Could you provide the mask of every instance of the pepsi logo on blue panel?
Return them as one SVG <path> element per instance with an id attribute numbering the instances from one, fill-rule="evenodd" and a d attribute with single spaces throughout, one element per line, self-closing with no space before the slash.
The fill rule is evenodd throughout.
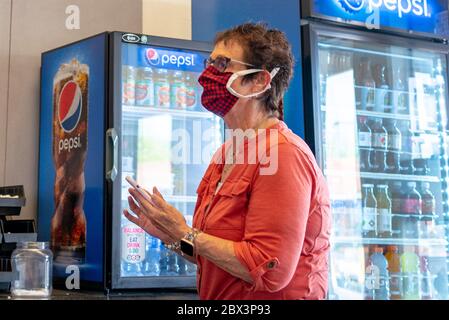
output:
<path id="1" fill-rule="evenodd" d="M 339 3 L 342 7 L 345 10 L 349 13 L 352 13 L 357 12 L 363 9 L 365 4 L 365 0 L 338 0 Z"/>
<path id="2" fill-rule="evenodd" d="M 146 54 L 147 61 L 152 65 L 158 65 L 160 61 L 159 55 L 157 51 L 155 49 L 151 48 L 149 49 L 147 49 Z"/>
<path id="3" fill-rule="evenodd" d="M 82 93 L 80 88 L 76 82 L 72 81 L 68 81 L 64 86 L 60 94 L 58 104 L 58 116 L 59 122 L 63 130 L 68 133 L 72 132 L 77 126 L 79 122 L 81 116 L 82 110 Z"/>

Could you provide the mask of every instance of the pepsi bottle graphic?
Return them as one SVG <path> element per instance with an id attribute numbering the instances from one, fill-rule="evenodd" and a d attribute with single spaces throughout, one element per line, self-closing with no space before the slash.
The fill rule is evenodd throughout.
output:
<path id="1" fill-rule="evenodd" d="M 53 86 L 53 147 L 52 151 L 55 170 L 54 197 L 54 214 L 51 221 L 51 248 L 54 254 L 55 262 L 67 264 L 84 264 L 86 244 L 86 220 L 83 206 L 84 202 L 85 181 L 84 170 L 87 148 L 87 131 L 89 67 L 74 58 L 70 63 L 62 64 L 54 77 Z"/>

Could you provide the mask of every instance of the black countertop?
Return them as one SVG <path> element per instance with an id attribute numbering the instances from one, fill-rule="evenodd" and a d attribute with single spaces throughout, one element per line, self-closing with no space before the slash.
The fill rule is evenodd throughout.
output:
<path id="1" fill-rule="evenodd" d="M 192 290 L 180 291 L 167 291 L 129 292 L 111 293 L 107 295 L 100 291 L 90 291 L 70 290 L 72 291 L 64 290 L 54 289 L 51 297 L 44 300 L 200 300 L 196 292 Z M 0 292 L 0 300 L 18 300 L 18 298 L 12 297 L 11 294 L 4 292 Z"/>

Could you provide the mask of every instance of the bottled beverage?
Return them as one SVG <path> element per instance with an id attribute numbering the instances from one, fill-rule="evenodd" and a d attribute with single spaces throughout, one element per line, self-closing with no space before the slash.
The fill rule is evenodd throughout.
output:
<path id="1" fill-rule="evenodd" d="M 402 136 L 400 131 L 396 125 L 396 120 L 392 119 L 384 119 L 383 121 L 385 129 L 387 130 L 388 136 L 388 142 L 386 160 L 387 167 L 387 171 L 391 173 L 400 173 L 400 155 L 402 144 Z"/>
<path id="2" fill-rule="evenodd" d="M 433 297 L 433 284 L 432 286 L 433 278 L 431 272 L 430 274 L 428 257 L 426 254 L 425 256 L 426 250 L 424 250 L 424 254 L 420 257 L 420 261 L 421 283 L 421 291 L 422 299 L 425 300 L 431 300 Z"/>
<path id="3" fill-rule="evenodd" d="M 392 218 L 391 213 L 392 207 L 391 200 L 388 194 L 388 185 L 377 185 L 376 190 L 377 212 L 377 229 L 378 237 L 385 238 L 390 238 L 392 235 Z"/>
<path id="4" fill-rule="evenodd" d="M 144 271 L 145 275 L 150 276 L 155 276 L 159 275 L 160 271 L 160 265 L 159 267 L 160 259 L 160 249 L 161 241 L 158 239 L 147 234 L 146 247 L 146 259 L 144 263 Z"/>
<path id="5" fill-rule="evenodd" d="M 374 300 L 374 290 L 373 271 L 373 266 L 372 262 L 370 258 L 370 247 L 368 246 L 364 246 L 364 251 L 365 271 L 365 275 L 364 296 L 364 300 Z"/>
<path id="6" fill-rule="evenodd" d="M 375 99 L 375 112 L 383 112 L 390 111 L 391 106 L 390 97 L 390 88 L 387 82 L 386 75 L 387 70 L 385 65 L 377 65 L 376 67 L 378 75 L 377 80 Z"/>
<path id="7" fill-rule="evenodd" d="M 423 182 L 421 191 L 422 203 L 422 214 L 420 226 L 420 231 L 421 237 L 428 237 L 431 232 L 433 225 L 433 219 L 436 213 L 435 209 L 436 205 L 435 197 L 434 196 L 430 189 L 430 183 L 426 182 Z"/>
<path id="8" fill-rule="evenodd" d="M 172 79 L 170 87 L 170 97 L 171 105 L 173 108 L 180 109 L 186 109 L 187 105 L 186 92 L 186 86 L 183 74 L 181 71 L 175 71 L 172 76 Z"/>
<path id="9" fill-rule="evenodd" d="M 413 162 L 412 152 L 413 144 L 413 133 L 410 128 L 409 122 L 405 121 L 401 124 L 400 130 L 402 134 L 402 146 L 401 150 L 400 159 L 401 173 L 408 174 L 413 174 L 415 170 Z"/>
<path id="10" fill-rule="evenodd" d="M 371 64 L 370 60 L 366 57 L 362 57 L 359 66 L 359 80 L 358 84 L 360 87 L 360 93 L 358 97 L 358 101 L 360 104 L 360 110 L 367 110 L 372 111 L 374 106 L 376 84 L 372 76 Z"/>
<path id="11" fill-rule="evenodd" d="M 390 296 L 392 300 L 400 300 L 402 297 L 402 277 L 401 272 L 400 257 L 398 251 L 398 246 L 388 246 L 387 254 L 386 252 L 385 256 L 388 262 L 388 268 L 390 279 L 389 283 L 390 285 L 389 290 L 390 288 Z"/>
<path id="12" fill-rule="evenodd" d="M 371 162 L 370 162 L 372 146 L 372 134 L 370 129 L 366 122 L 367 121 L 366 117 L 360 117 L 358 125 L 358 140 L 360 156 L 360 170 L 365 172 L 371 170 Z"/>
<path id="13" fill-rule="evenodd" d="M 145 68 L 137 70 L 137 76 L 135 88 L 135 104 L 139 106 L 154 106 L 154 85 L 153 72 L 152 68 L 146 67 Z"/>
<path id="14" fill-rule="evenodd" d="M 368 238 L 377 237 L 377 202 L 374 196 L 373 191 L 374 185 L 370 184 L 365 184 L 361 187 L 363 188 L 362 201 L 363 201 L 362 208 L 363 221 L 362 222 L 362 232 L 363 236 Z"/>
<path id="15" fill-rule="evenodd" d="M 374 172 L 385 172 L 386 168 L 387 168 L 386 159 L 388 144 L 388 133 L 382 123 L 382 119 L 376 118 L 373 122 L 371 127 L 372 133 L 372 144 L 373 150 L 371 154 L 371 164 Z"/>
<path id="16" fill-rule="evenodd" d="M 85 263 L 86 247 L 87 224 L 84 210 L 85 188 L 85 162 L 88 148 L 89 108 L 89 65 L 81 64 L 77 59 L 73 59 L 68 63 L 62 63 L 53 79 L 52 143 L 52 158 L 55 171 L 53 202 L 54 200 L 54 212 L 51 219 L 50 232 L 50 248 L 53 252 L 55 262 L 77 265 Z"/>
<path id="17" fill-rule="evenodd" d="M 159 263 L 160 271 L 160 275 L 163 276 L 167 276 L 168 274 L 168 257 L 169 251 L 161 241 L 160 246 L 160 251 L 159 249 L 160 255 Z"/>
<path id="18" fill-rule="evenodd" d="M 390 300 L 389 278 L 388 267 L 388 262 L 384 255 L 383 256 L 383 251 L 382 247 L 376 247 L 373 254 L 370 258 L 375 269 L 375 273 L 378 278 L 374 283 L 374 300 Z"/>
<path id="19" fill-rule="evenodd" d="M 135 68 L 132 66 L 128 65 L 124 65 L 122 71 L 122 103 L 125 105 L 135 105 L 135 99 L 136 79 Z"/>
<path id="20" fill-rule="evenodd" d="M 416 182 L 407 182 L 407 190 L 404 195 L 404 200 L 402 204 L 402 211 L 405 216 L 402 227 L 403 237 L 408 238 L 415 238 L 419 236 L 418 227 L 418 222 L 420 218 L 421 214 L 422 203 L 422 199 L 420 195 L 416 189 Z"/>
<path id="21" fill-rule="evenodd" d="M 145 231 L 139 227 L 127 221 L 122 228 L 122 258 L 125 276 L 137 276 L 142 275 L 142 269 L 143 263 L 146 257 L 146 246 Z"/>
<path id="22" fill-rule="evenodd" d="M 155 92 L 155 104 L 157 107 L 170 108 L 170 85 L 168 75 L 168 70 L 164 69 L 158 68 L 155 73 L 155 80 L 154 84 Z"/>
<path id="23" fill-rule="evenodd" d="M 189 110 L 194 110 L 197 108 L 198 96 L 197 82 L 195 78 L 189 73 L 187 71 L 185 79 L 186 91 L 186 108 Z"/>
<path id="24" fill-rule="evenodd" d="M 424 143 L 424 141 L 419 132 L 415 132 L 412 139 L 412 156 L 414 167 L 414 172 L 412 172 L 416 175 L 427 175 L 431 172 L 430 171 L 427 165 L 427 160 L 423 157 L 422 152 L 422 147 Z"/>
<path id="25" fill-rule="evenodd" d="M 404 195 L 402 191 L 402 182 L 398 181 L 394 181 L 391 185 L 391 192 L 392 214 L 392 224 L 393 236 L 396 238 L 403 238 L 402 226 L 404 223 L 404 218 L 402 214 L 402 204 L 404 200 Z"/>
<path id="26" fill-rule="evenodd" d="M 406 83 L 404 77 L 403 66 L 398 63 L 394 69 L 393 95 L 392 102 L 392 112 L 396 114 L 408 114 L 408 95 Z"/>
<path id="27" fill-rule="evenodd" d="M 421 300 L 421 289 L 419 273 L 420 271 L 420 265 L 419 257 L 416 255 L 414 246 L 404 246 L 404 252 L 400 258 L 401 266 L 401 270 L 403 278 L 403 298 L 407 300 Z"/>

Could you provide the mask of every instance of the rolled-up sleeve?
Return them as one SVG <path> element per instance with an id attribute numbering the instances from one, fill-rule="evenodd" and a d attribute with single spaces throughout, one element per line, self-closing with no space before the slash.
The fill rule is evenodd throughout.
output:
<path id="1" fill-rule="evenodd" d="M 304 242 L 306 226 L 308 220 L 311 197 L 314 179 L 314 170 L 312 164 L 305 154 L 294 145 L 284 143 L 277 147 L 278 156 L 277 170 L 271 175 L 257 175 L 253 183 L 245 223 L 244 237 L 242 241 L 234 243 L 234 251 L 237 258 L 249 271 L 253 280 L 253 284 L 246 284 L 246 289 L 252 291 L 259 291 L 276 292 L 284 288 L 290 283 L 297 267 Z"/>

